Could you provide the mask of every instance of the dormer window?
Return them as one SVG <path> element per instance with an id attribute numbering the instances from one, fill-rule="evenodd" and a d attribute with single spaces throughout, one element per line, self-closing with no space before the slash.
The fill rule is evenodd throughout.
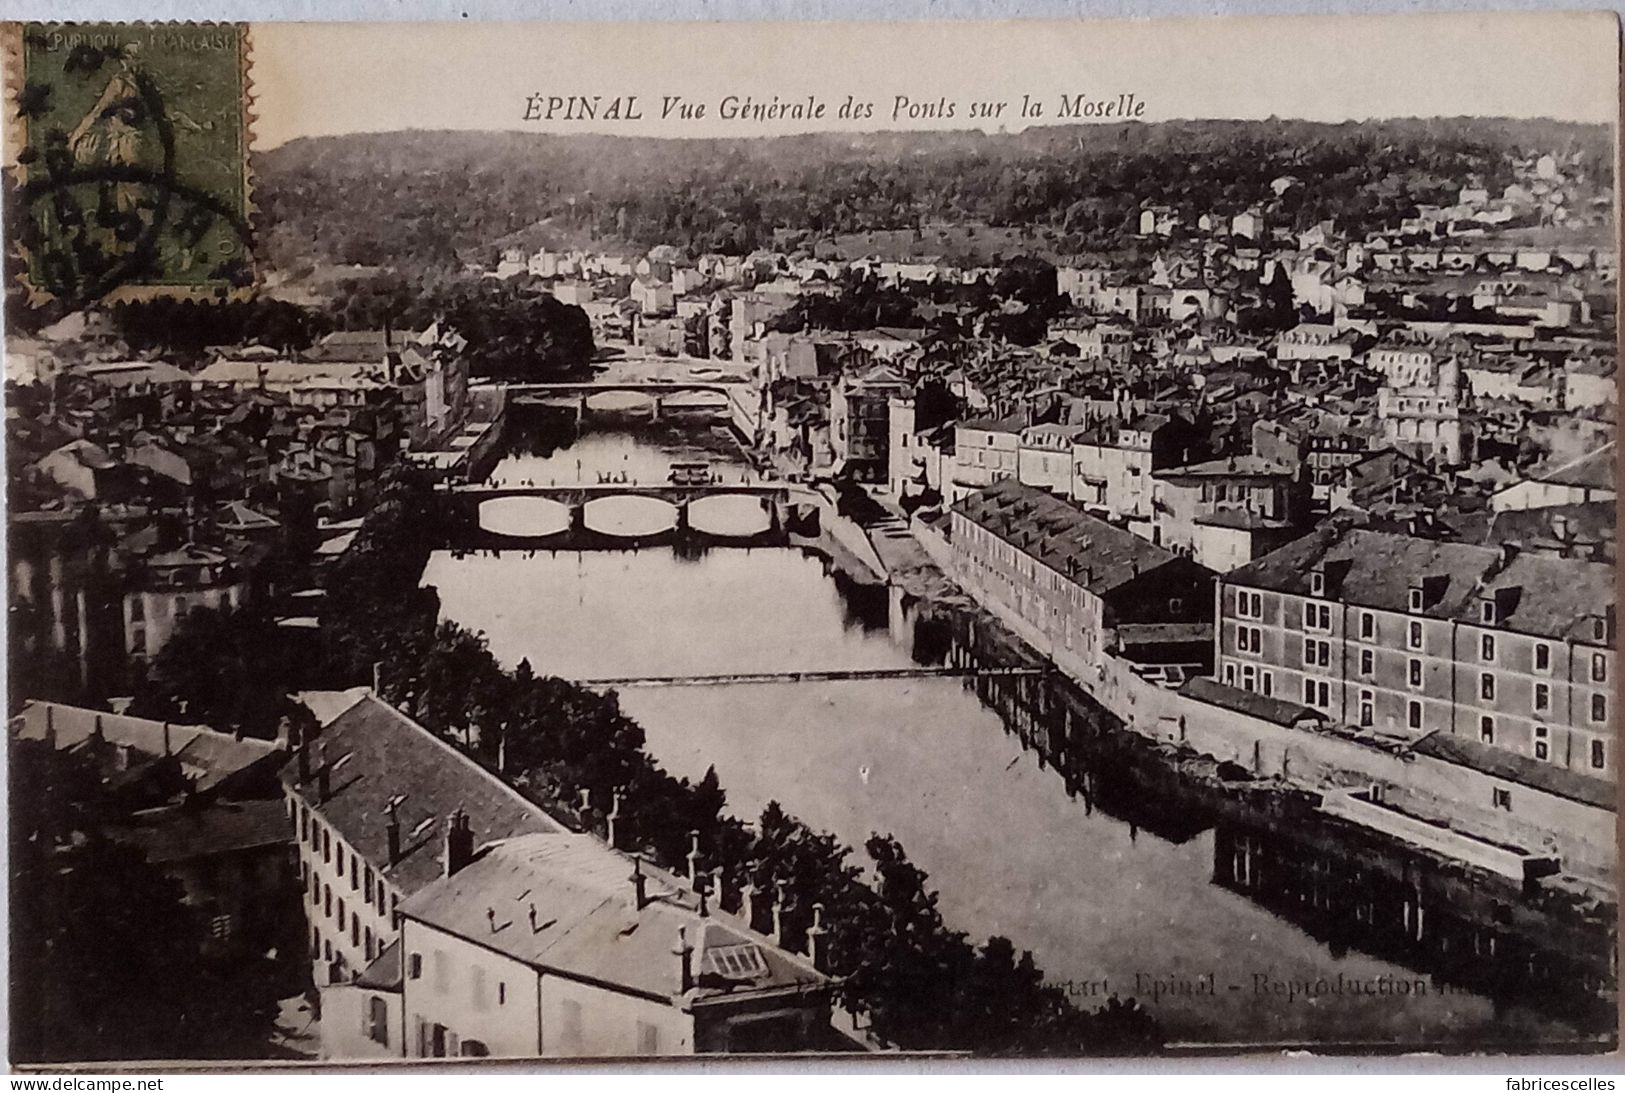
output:
<path id="1" fill-rule="evenodd" d="M 1481 604 L 1481 621 L 1486 625 L 1493 625 L 1496 621 L 1496 608 L 1493 600 L 1486 599 Z"/>
<path id="2" fill-rule="evenodd" d="M 1325 595 L 1325 576 L 1323 571 L 1315 570 L 1310 573 L 1310 595 L 1318 597 Z"/>
<path id="3" fill-rule="evenodd" d="M 1408 609 L 1412 612 L 1420 612 L 1423 607 L 1423 590 L 1418 586 L 1414 586 L 1409 589 L 1408 600 Z"/>

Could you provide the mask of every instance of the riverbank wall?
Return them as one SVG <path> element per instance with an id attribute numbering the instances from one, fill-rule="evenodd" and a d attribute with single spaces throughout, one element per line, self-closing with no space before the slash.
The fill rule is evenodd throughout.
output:
<path id="1" fill-rule="evenodd" d="M 866 585 L 885 585 L 888 579 L 888 569 L 864 531 L 856 522 L 840 514 L 834 500 L 824 495 L 822 491 L 807 487 L 794 500 L 813 503 L 817 513 L 819 530 L 817 536 L 791 535 L 792 544 L 820 554 L 858 583 Z"/>
<path id="2" fill-rule="evenodd" d="M 1259 777 L 1274 777 L 1319 794 L 1342 797 L 1358 791 L 1364 800 L 1382 803 L 1381 809 L 1334 800 L 1328 808 L 1403 841 L 1423 844 L 1462 860 L 1507 871 L 1507 850 L 1519 850 L 1531 869 L 1543 869 L 1542 859 L 1557 858 L 1564 870 L 1610 887 L 1617 858 L 1615 812 L 1420 753 L 1397 743 L 1386 744 L 1327 731 L 1306 731 L 1216 705 L 1146 680 L 1129 661 L 1108 654 L 1093 662 L 1084 661 L 994 596 L 986 594 L 959 568 L 950 542 L 940 527 L 915 517 L 909 528 L 928 556 L 983 609 L 1056 666 L 1128 731 L 1242 767 Z"/>
<path id="3" fill-rule="evenodd" d="M 1176 845 L 1213 829 L 1213 883 L 1247 896 L 1330 943 L 1359 949 L 1425 973 L 1433 980 L 1515 1002 L 1537 1000 L 1540 1008 L 1607 1040 L 1615 1026 L 1615 907 L 1592 887 L 1549 876 L 1531 883 L 1508 852 L 1486 843 L 1451 842 L 1451 831 L 1423 824 L 1407 838 L 1360 812 L 1361 797 L 1202 754 L 1183 742 L 1133 732 L 1064 672 L 1043 679 L 976 677 L 966 680 L 982 702 L 999 713 L 1009 733 L 1059 777 L 1084 808 L 1096 808 Z M 1043 664 L 1045 659 L 992 612 L 974 611 L 956 616 L 949 662 L 964 667 Z"/>

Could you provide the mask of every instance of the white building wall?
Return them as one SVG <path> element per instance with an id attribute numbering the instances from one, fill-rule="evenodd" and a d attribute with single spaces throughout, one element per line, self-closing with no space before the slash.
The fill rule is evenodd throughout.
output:
<path id="1" fill-rule="evenodd" d="M 693 1054 L 693 1015 L 668 1003 L 609 990 L 551 974 L 543 978 L 541 988 L 543 1033 L 542 1055 L 552 1057 L 667 1055 Z M 673 989 L 679 986 L 677 958 L 672 956 Z"/>
<path id="2" fill-rule="evenodd" d="M 321 991 L 321 1058 L 333 1060 L 359 1060 L 397 1058 L 404 1054 L 401 1018 L 401 998 L 399 994 L 351 985 L 334 985 Z M 382 1004 L 385 1017 L 378 1034 L 384 1039 L 374 1039 L 371 1008 L 375 1002 Z"/>
<path id="3" fill-rule="evenodd" d="M 293 806 L 294 835 L 299 856 L 308 942 L 312 947 L 316 985 L 345 981 L 366 968 L 396 936 L 393 912 L 401 892 L 368 864 L 321 816 L 317 807 L 306 806 L 291 788 L 284 789 Z"/>
<path id="4" fill-rule="evenodd" d="M 541 976 L 532 968 L 516 960 L 415 920 L 407 919 L 402 924 L 403 1004 L 405 1015 L 405 1053 L 409 1058 L 433 1055 L 432 1038 L 425 1032 L 437 1024 L 448 1030 L 446 1054 L 470 1054 L 470 1041 L 475 1041 L 492 1057 L 535 1057 L 541 1049 Z M 519 918 L 511 928 L 527 928 Z"/>

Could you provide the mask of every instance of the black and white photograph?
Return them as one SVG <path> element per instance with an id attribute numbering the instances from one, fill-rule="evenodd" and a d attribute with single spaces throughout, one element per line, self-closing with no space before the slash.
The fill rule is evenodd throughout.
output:
<path id="1" fill-rule="evenodd" d="M 19 1069 L 185 1064 L 209 1069 L 733 1056 L 840 1060 L 1478 1055 L 1602 1056 L 1618 1050 L 1616 551 L 1619 25 L 1613 14 L 1492 14 L 888 23 L 15 23 L 3 27 L 9 1062 Z"/>

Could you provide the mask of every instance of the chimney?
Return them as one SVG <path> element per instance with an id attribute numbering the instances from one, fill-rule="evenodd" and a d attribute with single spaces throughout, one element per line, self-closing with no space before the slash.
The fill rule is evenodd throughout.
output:
<path id="1" fill-rule="evenodd" d="M 381 694 L 382 661 L 373 661 L 371 676 L 371 690 L 376 697 Z"/>
<path id="2" fill-rule="evenodd" d="M 690 830 L 691 848 L 687 856 L 687 874 L 691 887 L 698 888 L 700 849 L 700 836 L 698 830 Z"/>
<path id="3" fill-rule="evenodd" d="M 102 715 L 98 713 L 94 718 L 93 730 L 92 734 L 95 739 L 100 741 L 105 739 L 103 725 L 103 720 Z"/>
<path id="4" fill-rule="evenodd" d="M 606 818 L 607 830 L 606 838 L 609 847 L 613 849 L 617 847 L 617 825 L 620 817 L 623 795 L 619 789 L 613 792 L 611 808 Z"/>
<path id="5" fill-rule="evenodd" d="M 386 826 L 387 854 L 389 866 L 394 866 L 401 858 L 401 830 L 398 815 L 398 800 L 393 798 L 387 804 L 388 820 Z"/>
<path id="6" fill-rule="evenodd" d="M 815 968 L 822 972 L 827 970 L 826 935 L 827 931 L 822 922 L 824 909 L 823 903 L 814 903 L 813 908 L 813 921 L 807 932 L 808 955 Z"/>
<path id="7" fill-rule="evenodd" d="M 633 855 L 633 872 L 629 879 L 633 882 L 635 910 L 641 911 L 648 905 L 647 884 L 647 879 L 642 870 L 642 860 L 641 855 Z"/>
<path id="8" fill-rule="evenodd" d="M 712 870 L 710 890 L 712 892 L 716 909 L 719 913 L 724 911 L 724 889 L 725 875 L 723 867 L 719 865 Z"/>
<path id="9" fill-rule="evenodd" d="M 686 994 L 693 989 L 692 960 L 693 947 L 688 944 L 686 925 L 680 925 L 678 929 L 678 947 L 672 953 L 680 958 L 680 993 Z"/>
<path id="10" fill-rule="evenodd" d="M 444 838 L 444 858 L 445 876 L 450 877 L 470 863 L 473 856 L 473 834 L 466 814 L 460 807 L 448 818 Z"/>
<path id="11" fill-rule="evenodd" d="M 324 803 L 330 798 L 331 786 L 330 769 L 325 757 L 325 745 L 321 742 L 316 742 L 317 753 L 316 760 L 317 764 L 318 798 L 319 803 Z"/>
<path id="12" fill-rule="evenodd" d="M 783 922 L 786 905 L 786 896 L 787 880 L 780 879 L 775 882 L 775 892 L 771 910 L 772 920 L 772 937 L 775 943 L 782 945 L 784 936 L 783 929 Z"/>
<path id="13" fill-rule="evenodd" d="M 46 717 L 45 740 L 49 748 L 54 751 L 57 743 L 54 719 L 54 705 L 46 704 L 45 709 Z"/>
<path id="14" fill-rule="evenodd" d="M 746 866 L 743 883 L 740 889 L 740 902 L 737 914 L 744 926 L 748 929 L 754 929 L 754 905 L 755 895 L 757 890 L 753 880 L 755 868 L 755 862 L 748 862 Z"/>
<path id="15" fill-rule="evenodd" d="M 308 783 L 311 776 L 310 762 L 309 755 L 311 744 L 304 739 L 304 733 L 301 729 L 295 745 L 298 781 L 302 785 Z M 166 754 L 168 753 L 168 725 L 166 721 L 165 730 Z"/>

